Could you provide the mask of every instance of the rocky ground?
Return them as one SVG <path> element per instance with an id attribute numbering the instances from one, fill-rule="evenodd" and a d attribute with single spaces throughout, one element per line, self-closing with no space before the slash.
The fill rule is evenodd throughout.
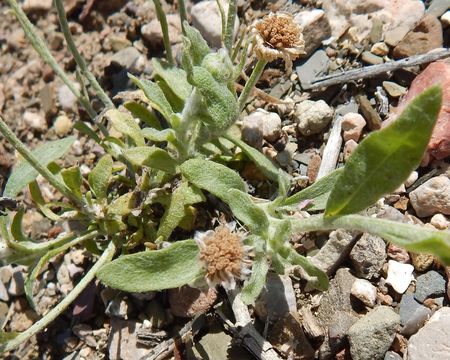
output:
<path id="1" fill-rule="evenodd" d="M 414 93 L 439 80 L 444 88 L 445 106 L 424 162 L 396 192 L 383 198 L 371 211 L 379 217 L 446 230 L 450 225 L 450 139 L 449 116 L 450 63 L 444 60 L 428 65 L 403 67 L 395 71 L 381 71 L 375 76 L 366 79 L 363 71 L 348 81 L 338 80 L 335 85 L 322 87 L 316 80 L 322 76 L 386 63 L 448 47 L 450 23 L 449 0 L 389 0 L 261 0 L 239 1 L 238 38 L 248 25 L 268 12 L 282 10 L 292 13 L 303 27 L 307 54 L 295 62 L 293 74 L 287 75 L 282 62 L 271 63 L 264 73 L 241 121 L 242 135 L 246 142 L 257 148 L 298 179 L 298 190 L 312 183 L 329 167 L 342 166 L 363 137 L 390 121 Z M 299 234 L 292 240 L 299 251 L 312 257 L 314 263 L 328 273 L 331 279 L 330 289 L 322 293 L 311 292 L 295 277 L 270 275 L 265 290 L 251 311 L 256 327 L 283 359 L 403 359 L 450 359 L 450 290 L 447 286 L 450 269 L 443 266 L 433 256 L 412 254 L 373 235 L 338 230 L 330 233 Z M 159 293 L 131 294 L 114 291 L 95 282 L 46 330 L 4 358 L 11 359 L 161 359 L 150 355 L 155 345 L 168 343 L 186 323 L 190 331 L 166 358 L 179 359 L 252 359 L 251 355 L 233 338 L 233 333 L 223 320 L 231 314 L 226 296 L 220 291 L 200 295 L 197 290 L 186 288 Z M 17 135 L 31 148 L 47 140 L 74 134 L 79 138 L 63 161 L 67 164 L 79 164 L 84 174 L 102 150 L 74 129 L 76 122 L 87 117 L 67 88 L 39 58 L 26 40 L 24 32 L 3 2 L 0 6 L 0 112 Z M 112 96 L 132 87 L 126 76 L 127 71 L 146 78 L 152 75 L 151 57 L 163 57 L 162 38 L 152 1 L 138 0 L 65 0 L 66 9 L 78 48 L 103 86 Z M 40 276 L 35 290 L 36 310 L 31 309 L 25 299 L 23 286 L 27 268 L 8 265 L 0 268 L 0 326 L 6 331 L 23 331 L 69 292 L 93 262 L 86 250 L 73 249 L 63 256 L 53 259 Z M 24 0 L 23 7 L 49 45 L 57 60 L 74 77 L 75 63 L 66 49 L 51 0 Z M 186 1 L 192 24 L 200 30 L 211 46 L 220 46 L 220 16 L 215 1 Z M 25 231 L 34 239 L 56 237 L 68 225 L 52 223 L 32 209 L 26 192 L 22 200 L 30 209 L 24 216 Z M 175 0 L 164 1 L 174 53 L 180 58 L 181 32 Z M 0 139 L 0 178 L 7 179 L 16 158 L 11 146 Z M 241 174 L 263 195 L 271 188 L 249 165 Z M 48 186 L 43 192 L 46 200 L 58 200 Z M 334 160 L 323 156 L 325 151 L 336 155 Z M 246 73 L 250 73 L 252 64 L 249 60 Z"/>

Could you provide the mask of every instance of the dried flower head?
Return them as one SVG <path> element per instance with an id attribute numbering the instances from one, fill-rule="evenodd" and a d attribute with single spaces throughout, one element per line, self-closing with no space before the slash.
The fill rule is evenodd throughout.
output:
<path id="1" fill-rule="evenodd" d="M 233 289 L 236 284 L 236 279 L 241 279 L 250 273 L 249 269 L 251 262 L 248 256 L 249 247 L 243 245 L 241 234 L 232 232 L 228 226 L 218 226 L 215 230 L 211 230 L 204 233 L 197 233 L 195 238 L 200 248 L 200 259 L 204 264 L 206 271 L 205 279 L 210 287 L 214 287 L 219 283 L 226 289 Z"/>
<path id="2" fill-rule="evenodd" d="M 292 71 L 292 61 L 302 54 L 304 54 L 304 42 L 302 32 L 300 27 L 293 19 L 292 15 L 285 13 L 272 13 L 259 20 L 253 27 L 252 32 L 254 35 L 254 49 L 258 58 L 270 61 L 280 58 L 284 59 L 288 72 Z"/>

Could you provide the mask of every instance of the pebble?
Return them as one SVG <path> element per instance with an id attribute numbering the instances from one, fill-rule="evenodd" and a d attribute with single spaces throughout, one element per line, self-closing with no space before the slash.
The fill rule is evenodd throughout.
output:
<path id="1" fill-rule="evenodd" d="M 279 138 L 281 129 L 281 117 L 276 113 L 267 111 L 263 109 L 258 109 L 247 116 L 244 117 L 242 121 L 242 136 L 247 143 L 259 149 L 261 148 L 263 138 L 270 142 L 276 141 Z"/>
<path id="2" fill-rule="evenodd" d="M 391 345 L 394 339 L 397 328 L 400 322 L 400 317 L 392 308 L 385 306 L 379 306 L 371 311 L 351 326 L 348 332 L 348 336 L 350 345 L 350 353 L 353 360 L 368 360 L 382 358 Z"/>
<path id="3" fill-rule="evenodd" d="M 314 51 L 322 45 L 322 41 L 329 38 L 331 35 L 331 28 L 327 17 L 322 9 L 313 9 L 311 10 L 301 11 L 294 16 L 294 21 L 300 25 L 303 30 L 303 37 L 305 44 L 305 57 L 309 57 Z"/>
<path id="4" fill-rule="evenodd" d="M 23 11 L 27 13 L 40 12 L 44 12 L 50 10 L 52 6 L 52 0 L 25 0 L 22 6 Z"/>
<path id="5" fill-rule="evenodd" d="M 393 260 L 388 260 L 388 274 L 386 279 L 386 283 L 390 284 L 395 291 L 400 294 L 403 294 L 407 289 L 414 278 L 413 274 L 414 268 L 411 264 L 404 264 Z"/>
<path id="6" fill-rule="evenodd" d="M 398 98 L 406 94 L 408 90 L 404 87 L 394 82 L 388 81 L 383 81 L 382 86 L 383 84 L 383 87 L 390 96 L 394 98 Z"/>
<path id="7" fill-rule="evenodd" d="M 433 215 L 433 216 L 430 220 L 430 224 L 434 226 L 436 229 L 440 230 L 444 230 L 448 229 L 450 225 L 450 221 L 442 214 L 438 214 L 440 213 Z"/>
<path id="8" fill-rule="evenodd" d="M 351 291 L 351 295 L 358 299 L 362 302 L 367 306 L 373 308 L 375 305 L 377 298 L 377 288 L 373 285 L 367 280 L 363 279 L 356 279 L 353 284 Z"/>
<path id="9" fill-rule="evenodd" d="M 416 300 L 422 303 L 429 297 L 439 297 L 444 295 L 446 290 L 446 283 L 445 279 L 441 274 L 433 270 L 417 277 L 416 288 L 414 295 Z"/>
<path id="10" fill-rule="evenodd" d="M 199 30 L 201 34 L 211 47 L 217 48 L 221 47 L 222 26 L 221 15 L 217 3 L 214 1 L 200 1 L 192 6 L 191 11 L 192 22 L 193 26 Z M 239 20 L 236 16 L 234 27 L 234 34 L 236 34 L 239 28 Z M 228 11 L 228 3 L 222 0 L 222 5 L 226 15 Z"/>
<path id="11" fill-rule="evenodd" d="M 333 273 L 346 257 L 356 239 L 355 235 L 348 231 L 342 230 L 339 229 L 331 232 L 328 240 L 325 244 L 310 260 L 314 265 L 328 274 Z"/>
<path id="12" fill-rule="evenodd" d="M 387 351 L 385 355 L 384 360 L 402 360 L 403 358 L 397 353 L 393 351 Z"/>
<path id="13" fill-rule="evenodd" d="M 137 74 L 142 73 L 145 67 L 146 63 L 145 57 L 139 50 L 134 47 L 128 47 L 124 49 L 117 52 L 111 57 L 108 67 L 110 70 L 115 68 L 119 70 L 124 69 L 130 72 Z M 117 72 L 116 70 L 112 72 Z"/>
<path id="14" fill-rule="evenodd" d="M 413 170 L 407 179 L 404 184 L 405 187 L 408 188 L 414 184 L 417 181 L 418 177 L 418 172 Z"/>
<path id="15" fill-rule="evenodd" d="M 20 296 L 24 294 L 25 293 L 24 288 L 24 280 L 25 282 L 24 273 L 24 267 L 20 266 L 16 266 L 18 267 L 13 268 L 12 275 L 8 289 L 8 291 L 9 295 L 14 296 Z"/>
<path id="16" fill-rule="evenodd" d="M 428 180 L 409 194 L 411 203 L 418 217 L 427 217 L 438 213 L 448 215 L 450 215 L 450 179 L 444 175 L 438 176 Z"/>
<path id="17" fill-rule="evenodd" d="M 108 340 L 109 360 L 136 359 L 140 359 L 148 355 L 149 351 L 147 347 L 143 346 L 138 343 L 137 332 L 142 328 L 142 324 L 132 321 L 128 321 L 116 318 L 111 318 L 111 329 Z"/>
<path id="18" fill-rule="evenodd" d="M 55 131 L 58 136 L 63 137 L 68 134 L 71 130 L 73 125 L 72 120 L 66 115 L 59 115 L 56 119 L 54 123 L 54 125 Z"/>
<path id="19" fill-rule="evenodd" d="M 409 340 L 407 351 L 408 355 L 407 360 L 421 360 L 425 359 L 442 360 L 446 360 L 449 358 L 450 338 L 450 329 L 449 325 L 450 321 L 450 307 L 443 307 L 434 313 L 426 324 L 414 335 Z"/>
<path id="20" fill-rule="evenodd" d="M 339 351 L 346 342 L 347 338 L 347 333 L 350 328 L 358 319 L 358 317 L 351 313 L 344 311 L 338 310 L 330 321 L 328 328 L 329 344 L 333 351 Z"/>
<path id="21" fill-rule="evenodd" d="M 410 256 L 408 252 L 403 248 L 391 243 L 389 245 L 388 243 L 387 254 L 388 258 L 389 258 L 398 262 L 403 263 L 409 263 L 410 261 Z"/>
<path id="22" fill-rule="evenodd" d="M 418 331 L 419 329 L 430 316 L 431 316 L 432 312 L 430 309 L 420 304 L 414 299 L 414 295 L 409 293 L 405 293 L 402 297 L 399 307 L 400 322 L 403 327 L 401 333 L 406 336 L 410 336 Z"/>
<path id="23" fill-rule="evenodd" d="M 429 269 L 432 265 L 435 259 L 434 255 L 423 253 L 410 253 L 411 257 L 412 263 L 416 271 L 420 272 L 424 272 Z"/>
<path id="24" fill-rule="evenodd" d="M 0 282 L 0 300 L 6 302 L 10 301 L 9 300 L 9 297 L 8 290 L 7 290 L 5 285 L 1 280 Z"/>
<path id="25" fill-rule="evenodd" d="M 22 332 L 26 330 L 31 326 L 38 316 L 37 315 L 33 310 L 29 309 L 28 310 L 17 312 L 13 318 L 10 323 L 10 327 L 12 332 Z"/>
<path id="26" fill-rule="evenodd" d="M 380 56 L 384 56 L 388 54 L 389 52 L 389 48 L 386 43 L 382 42 L 378 42 L 374 44 L 373 44 L 370 51 L 372 53 L 375 55 Z"/>
<path id="27" fill-rule="evenodd" d="M 350 253 L 350 257 L 356 276 L 361 278 L 370 279 L 377 277 L 384 264 L 386 257 L 386 245 L 383 239 L 375 235 L 364 233 L 359 240 L 358 240 Z"/>
<path id="28" fill-rule="evenodd" d="M 60 106 L 65 110 L 75 111 L 76 109 L 77 98 L 75 96 L 65 84 L 58 88 L 57 95 Z M 81 88 L 80 87 L 78 83 L 76 84 L 79 90 Z"/>
<path id="29" fill-rule="evenodd" d="M 380 116 L 376 110 L 373 107 L 368 99 L 365 95 L 360 95 L 356 97 L 359 104 L 361 112 L 365 119 L 367 123 L 368 128 L 373 131 L 381 128 L 381 124 L 382 122 Z"/>
<path id="30" fill-rule="evenodd" d="M 184 286 L 177 289 L 171 289 L 168 294 L 169 298 L 170 308 L 173 314 L 174 315 L 180 317 L 193 317 L 196 315 L 204 313 L 209 310 L 216 300 L 217 298 L 217 291 L 214 289 L 209 289 L 206 291 L 202 291 L 188 286 Z"/>
<path id="31" fill-rule="evenodd" d="M 4 284 L 6 285 L 10 280 L 12 276 L 13 270 L 13 269 L 12 265 L 7 265 L 0 267 L 0 281 Z"/>
<path id="32" fill-rule="evenodd" d="M 325 51 L 323 50 L 318 50 L 310 57 L 304 60 L 300 60 L 296 70 L 301 86 L 306 86 L 312 82 L 316 78 L 326 74 L 328 72 L 330 61 Z"/>
<path id="33" fill-rule="evenodd" d="M 341 125 L 343 133 L 343 137 L 344 141 L 353 140 L 356 142 L 358 142 L 362 134 L 363 129 L 367 123 L 364 119 L 360 114 L 356 113 L 347 113 L 342 117 Z"/>
<path id="34" fill-rule="evenodd" d="M 432 50 L 443 46 L 443 36 L 441 23 L 435 16 L 430 14 L 425 16 L 416 26 L 413 30 L 408 33 L 398 44 L 393 51 L 393 56 L 397 59 L 426 53 Z"/>
<path id="35" fill-rule="evenodd" d="M 344 162 L 347 162 L 349 158 L 354 151 L 358 145 L 358 143 L 352 139 L 349 140 L 344 143 L 344 151 L 343 149 L 344 158 Z"/>
<path id="36" fill-rule="evenodd" d="M 382 57 L 376 55 L 371 52 L 367 51 L 364 51 L 361 56 L 361 60 L 366 63 L 370 65 L 382 64 L 384 61 Z"/>
<path id="37" fill-rule="evenodd" d="M 163 36 L 160 23 L 159 23 L 158 19 L 152 19 L 149 23 L 142 26 L 141 29 L 141 34 L 144 39 L 154 48 L 158 48 L 163 46 Z M 181 24 L 180 19 L 178 14 L 167 14 L 166 16 L 168 25 L 169 37 L 171 44 L 181 43 L 182 39 L 182 35 Z"/>
<path id="38" fill-rule="evenodd" d="M 25 124 L 33 130 L 41 133 L 46 131 L 47 129 L 47 123 L 43 114 L 29 111 L 25 111 L 23 115 L 23 120 Z"/>
<path id="39" fill-rule="evenodd" d="M 274 273 L 268 273 L 267 277 L 266 284 L 257 300 L 256 300 L 254 308 L 257 315 L 260 319 L 265 320 L 276 321 L 282 319 L 288 313 L 297 313 L 297 307 L 295 293 L 293 287 L 291 277 L 283 275 L 278 275 Z"/>
<path id="40" fill-rule="evenodd" d="M 317 101 L 306 100 L 296 105 L 295 109 L 295 113 L 296 119 L 300 133 L 306 136 L 319 133 L 330 123 L 333 117 L 333 110 L 325 101 L 321 100 Z"/>

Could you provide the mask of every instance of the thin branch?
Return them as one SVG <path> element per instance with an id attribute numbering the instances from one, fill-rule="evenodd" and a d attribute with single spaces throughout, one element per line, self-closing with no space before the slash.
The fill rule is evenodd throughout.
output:
<path id="1" fill-rule="evenodd" d="M 344 72 L 337 74 L 333 74 L 315 79 L 309 84 L 302 86 L 304 89 L 309 90 L 341 84 L 356 80 L 374 77 L 375 76 L 399 69 L 423 64 L 450 57 L 450 49 L 441 50 L 420 55 L 410 57 L 396 61 L 391 61 L 381 64 L 364 67 Z"/>
<path id="2" fill-rule="evenodd" d="M 163 41 L 166 52 L 167 62 L 168 60 L 169 64 L 173 66 L 175 64 L 174 61 L 170 44 L 170 40 L 169 36 L 167 19 L 161 4 L 160 0 L 153 0 L 155 7 L 157 17 L 160 23 L 163 36 Z"/>
<path id="3" fill-rule="evenodd" d="M 185 21 L 187 21 L 187 14 L 186 10 L 185 1 L 183 0 L 178 0 L 178 5 L 180 18 L 183 35 L 185 35 L 184 22 Z"/>
<path id="4" fill-rule="evenodd" d="M 98 260 L 68 295 L 42 318 L 29 328 L 12 339 L 0 345 L 0 353 L 10 351 L 18 347 L 23 342 L 29 339 L 34 335 L 45 329 L 49 324 L 65 311 L 68 307 L 81 293 L 94 278 L 100 268 L 111 260 L 116 250 L 116 247 L 112 240 L 106 249 Z"/>
<path id="5" fill-rule="evenodd" d="M 109 107 L 113 108 L 114 104 L 105 92 L 98 82 L 95 77 L 89 69 L 84 59 L 79 52 L 75 44 L 68 24 L 66 15 L 63 4 L 61 0 L 55 0 L 55 5 L 57 10 L 58 16 L 62 31 L 66 40 L 69 49 L 71 53 L 79 67 L 82 74 L 89 82 L 93 88 L 99 98 L 103 103 L 105 107 Z"/>

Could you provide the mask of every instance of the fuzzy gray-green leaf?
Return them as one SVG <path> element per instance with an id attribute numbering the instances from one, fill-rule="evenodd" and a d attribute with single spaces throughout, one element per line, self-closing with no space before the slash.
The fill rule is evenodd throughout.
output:
<path id="1" fill-rule="evenodd" d="M 113 161 L 111 155 L 104 155 L 98 162 L 94 169 L 89 173 L 88 178 L 89 185 L 92 191 L 98 200 L 106 199 L 109 182 L 112 173 Z"/>
<path id="2" fill-rule="evenodd" d="M 225 166 L 215 162 L 201 159 L 190 159 L 182 164 L 180 167 L 181 172 L 186 178 L 190 182 L 202 189 L 204 189 L 223 200 L 226 201 L 229 196 L 228 190 L 235 189 L 246 192 L 246 184 L 238 174 L 234 171 Z"/>
<path id="3" fill-rule="evenodd" d="M 180 100 L 185 101 L 192 91 L 192 87 L 187 80 L 186 72 L 182 69 L 174 67 L 171 67 L 154 58 L 152 61 L 153 66 L 153 70 L 156 77 L 164 81 L 175 96 L 177 96 Z"/>
<path id="4" fill-rule="evenodd" d="M 189 53 L 193 65 L 197 66 L 201 64 L 204 58 L 207 54 L 211 52 L 210 48 L 198 30 L 193 27 L 189 25 L 186 20 L 183 24 L 186 36 L 189 40 L 190 44 L 190 48 L 186 49 Z"/>
<path id="5" fill-rule="evenodd" d="M 131 101 L 124 104 L 124 106 L 134 117 L 139 119 L 152 128 L 159 130 L 162 128 L 161 125 L 154 112 L 146 106 L 137 102 Z"/>
<path id="6" fill-rule="evenodd" d="M 326 216 L 344 215 L 361 211 L 374 203 L 383 195 L 393 191 L 405 181 L 411 172 L 419 165 L 427 146 L 441 106 L 442 94 L 440 87 L 434 86 L 419 95 L 406 107 L 397 120 L 385 128 L 371 134 L 361 142 L 349 158 L 341 175 L 338 179 L 329 197 L 326 208 Z"/>
<path id="7" fill-rule="evenodd" d="M 158 291 L 166 289 L 175 288 L 194 282 L 202 275 L 202 268 L 199 258 L 199 250 L 197 245 L 193 240 L 177 241 L 166 248 L 159 250 L 142 252 L 130 255 L 124 255 L 101 268 L 97 276 L 103 283 L 112 288 L 129 292 L 137 292 Z"/>
<path id="8" fill-rule="evenodd" d="M 266 282 L 266 278 L 269 267 L 269 263 L 265 253 L 258 253 L 253 261 L 252 268 L 252 272 L 250 277 L 244 284 L 242 291 L 242 300 L 246 305 L 254 304 L 256 300 L 261 292 Z"/>
<path id="9" fill-rule="evenodd" d="M 19 192 L 38 176 L 38 171 L 33 168 L 26 160 L 20 160 L 14 168 L 6 184 L 3 196 L 11 197 L 14 198 Z M 50 163 L 61 157 L 65 154 L 76 139 L 76 138 L 72 136 L 60 140 L 50 141 L 43 144 L 32 151 L 33 155 L 37 158 L 42 165 L 46 166 Z"/>
<path id="10" fill-rule="evenodd" d="M 133 118 L 128 114 L 115 109 L 110 109 L 105 113 L 105 117 L 109 120 L 114 128 L 121 133 L 130 137 L 134 141 L 137 146 L 142 146 L 145 144 L 145 140 L 140 132 L 140 128 Z"/>
<path id="11" fill-rule="evenodd" d="M 153 146 L 144 146 L 142 147 L 136 147 L 128 149 L 124 152 L 125 157 L 130 160 L 133 165 L 140 166 L 146 166 L 164 171 L 173 174 L 176 172 L 176 167 L 177 163 L 166 151 L 160 148 Z"/>
<path id="12" fill-rule="evenodd" d="M 74 194 L 77 198 L 81 199 L 82 197 L 81 188 L 83 180 L 79 166 L 72 166 L 74 167 L 67 168 L 62 170 L 61 173 L 63 180 L 66 185 Z"/>

